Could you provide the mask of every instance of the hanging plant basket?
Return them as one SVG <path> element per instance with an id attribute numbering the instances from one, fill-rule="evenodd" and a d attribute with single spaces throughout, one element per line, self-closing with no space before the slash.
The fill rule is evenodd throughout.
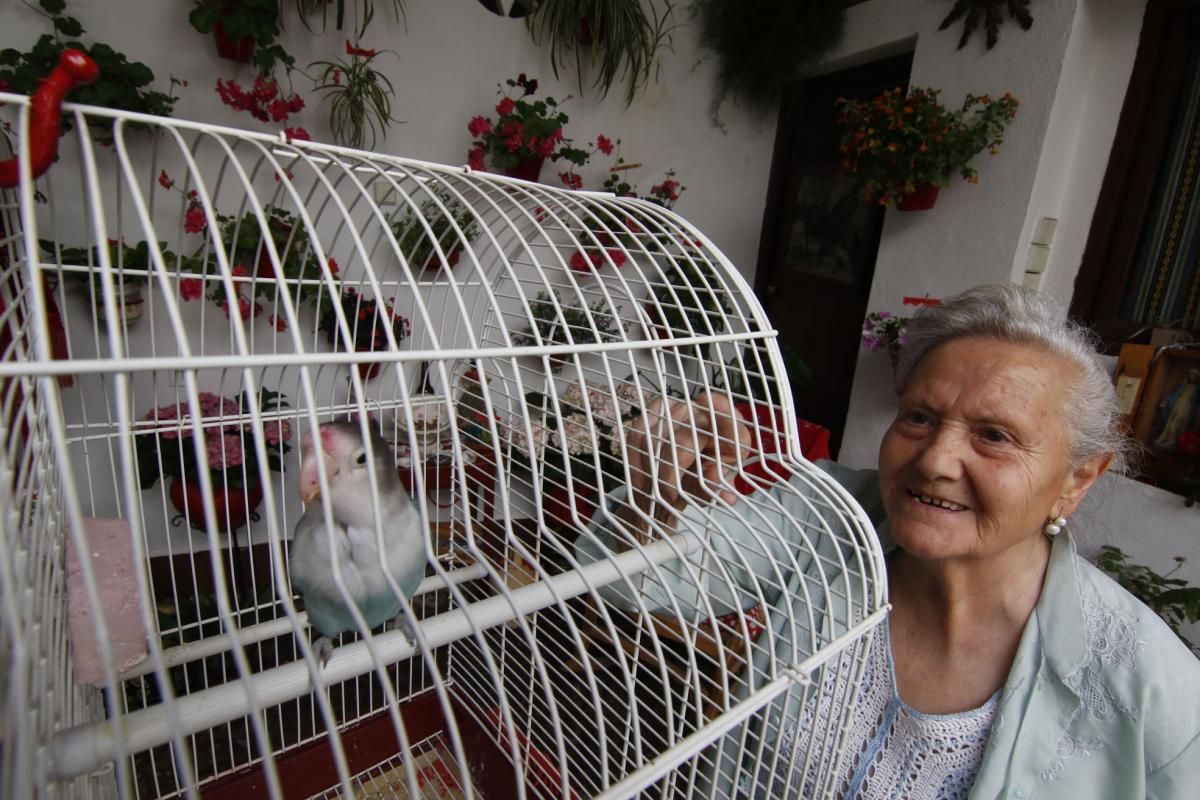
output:
<path id="1" fill-rule="evenodd" d="M 927 210 L 934 207 L 940 190 L 938 186 L 931 184 L 924 184 L 917 187 L 915 191 L 903 197 L 897 204 L 897 209 L 901 211 L 914 211 Z"/>

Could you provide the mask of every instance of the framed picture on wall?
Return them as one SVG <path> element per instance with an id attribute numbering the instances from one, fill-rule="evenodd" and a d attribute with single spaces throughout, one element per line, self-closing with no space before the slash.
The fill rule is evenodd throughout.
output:
<path id="1" fill-rule="evenodd" d="M 1141 402 L 1134 417 L 1133 436 L 1146 448 L 1141 470 L 1147 479 L 1171 490 L 1190 496 L 1200 478 L 1200 347 L 1161 348 L 1152 362 Z"/>

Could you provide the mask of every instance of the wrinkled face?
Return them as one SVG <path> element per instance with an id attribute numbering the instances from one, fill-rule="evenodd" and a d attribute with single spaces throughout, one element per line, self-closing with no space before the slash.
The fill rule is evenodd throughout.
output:
<path id="1" fill-rule="evenodd" d="M 882 441 L 879 460 L 881 489 L 892 532 L 901 548 L 922 559 L 982 558 L 1037 539 L 1047 519 L 1070 514 L 1099 473 L 1072 469 L 1063 417 L 1066 384 L 1074 377 L 1072 366 L 1059 357 L 1030 346 L 977 337 L 949 341 L 930 352 L 916 368 L 900 400 L 899 412 Z"/>

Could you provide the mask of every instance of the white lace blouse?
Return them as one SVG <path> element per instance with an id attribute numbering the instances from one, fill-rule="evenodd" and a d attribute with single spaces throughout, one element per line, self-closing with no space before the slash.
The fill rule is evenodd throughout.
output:
<path id="1" fill-rule="evenodd" d="M 853 718 L 837 783 L 842 788 L 838 795 L 849 800 L 903 799 L 908 800 L 956 800 L 967 797 L 981 763 L 1001 692 L 997 692 L 979 708 L 959 713 L 942 715 L 925 714 L 907 706 L 898 695 L 888 625 L 885 620 L 873 638 L 868 664 L 863 677 L 863 692 Z M 811 729 L 812 709 L 803 711 L 797 742 L 795 729 L 784 730 L 783 748 L 799 755 L 807 753 L 807 731 Z M 786 797 L 803 797 L 804 765 L 797 760 L 793 773 L 793 788 Z M 826 680 L 846 681 L 848 676 L 830 671 Z M 841 696 L 840 685 L 833 696 Z"/>

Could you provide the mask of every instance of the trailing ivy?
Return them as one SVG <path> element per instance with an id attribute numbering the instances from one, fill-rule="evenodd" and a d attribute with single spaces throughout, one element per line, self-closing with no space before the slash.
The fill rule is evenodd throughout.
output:
<path id="1" fill-rule="evenodd" d="M 823 58 L 840 41 L 844 23 L 844 2 L 837 0 L 696 0 L 693 7 L 701 29 L 701 43 L 719 56 L 718 93 L 713 103 L 714 121 L 725 96 L 734 95 L 759 112 L 769 112 L 781 97 L 786 87 Z"/>
<path id="2" fill-rule="evenodd" d="M 65 0 L 38 0 L 37 6 L 27 2 L 30 7 L 40 11 L 52 24 L 54 32 L 42 35 L 30 50 L 25 52 L 10 47 L 0 51 L 0 79 L 12 92 L 31 94 L 57 64 L 62 50 L 70 48 L 82 50 L 93 58 L 100 70 L 100 77 L 95 83 L 74 89 L 70 98 L 72 102 L 169 117 L 176 98 L 149 88 L 156 76 L 145 63 L 129 61 L 126 56 L 104 43 L 85 44 L 75 39 L 86 31 L 77 19 L 65 14 Z M 89 123 L 93 136 L 103 143 L 110 143 L 112 139 L 111 120 L 92 118 Z M 62 124 L 63 134 L 72 129 L 72 118 L 65 114 Z M 143 124 L 129 123 L 134 129 L 147 129 Z"/>

